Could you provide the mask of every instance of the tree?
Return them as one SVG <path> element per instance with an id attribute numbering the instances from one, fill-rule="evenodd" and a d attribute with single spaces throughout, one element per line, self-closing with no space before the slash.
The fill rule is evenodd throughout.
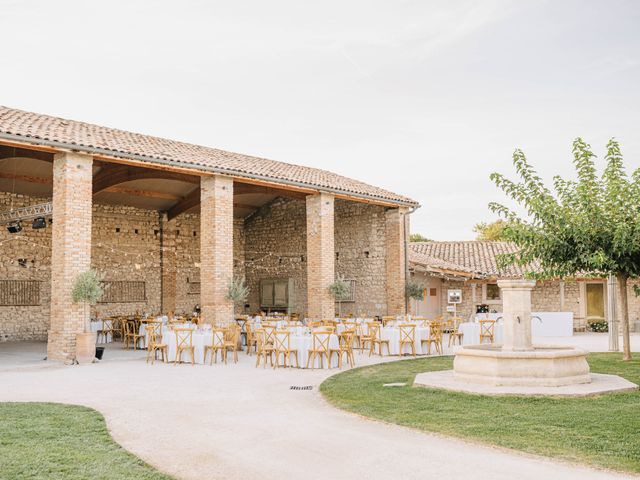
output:
<path id="1" fill-rule="evenodd" d="M 412 233 L 414 234 L 410 234 L 410 239 L 409 237 L 410 242 L 427 242 L 432 240 L 428 238 L 419 233 Z"/>
<path id="2" fill-rule="evenodd" d="M 624 360 L 631 360 L 627 292 L 627 281 L 640 275 L 640 168 L 629 178 L 626 173 L 619 144 L 614 138 L 607 143 L 606 166 L 600 177 L 597 172 L 591 147 L 578 137 L 573 144 L 573 162 L 577 176 L 577 180 L 565 180 L 556 175 L 553 181 L 553 193 L 544 183 L 519 149 L 514 152 L 513 163 L 521 181 L 516 183 L 497 173 L 491 174 L 492 181 L 510 197 L 523 207 L 528 214 L 522 218 L 512 210 L 498 203 L 490 203 L 490 209 L 506 219 L 505 238 L 515 243 L 519 248 L 517 252 L 498 258 L 502 268 L 512 264 L 524 266 L 529 277 L 538 279 L 574 277 L 578 275 L 606 276 L 613 273 L 617 278 L 621 297 Z"/>
<path id="3" fill-rule="evenodd" d="M 86 309 L 91 305 L 95 305 L 100 299 L 104 292 L 99 275 L 95 270 L 88 270 L 78 275 L 75 280 L 71 293 L 72 301 L 78 304 L 83 304 L 85 312 L 85 332 L 90 332 L 90 327 L 89 325 L 90 319 Z"/>
<path id="4" fill-rule="evenodd" d="M 334 297 L 338 305 L 339 311 L 338 316 L 341 317 L 341 305 L 342 301 L 349 299 L 351 292 L 350 284 L 345 280 L 343 276 L 339 275 L 338 276 L 335 281 L 328 287 L 329 291 Z"/>
<path id="5" fill-rule="evenodd" d="M 482 222 L 478 223 L 474 226 L 473 230 L 477 235 L 475 240 L 484 241 L 505 241 L 505 236 L 504 231 L 506 226 L 506 222 L 502 219 L 500 219 L 490 223 Z"/>
<path id="6" fill-rule="evenodd" d="M 245 276 L 235 277 L 235 276 L 229 281 L 228 288 L 226 299 L 233 301 L 234 311 L 236 303 L 245 303 L 250 291 L 246 284 Z"/>
<path id="7" fill-rule="evenodd" d="M 426 287 L 424 283 L 417 281 L 411 278 L 407 283 L 407 293 L 410 298 L 416 300 L 422 300 L 424 297 L 424 291 Z"/>

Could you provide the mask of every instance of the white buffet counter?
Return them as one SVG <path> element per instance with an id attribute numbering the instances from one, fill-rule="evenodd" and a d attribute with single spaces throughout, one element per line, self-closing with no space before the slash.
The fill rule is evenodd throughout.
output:
<path id="1" fill-rule="evenodd" d="M 573 312 L 532 312 L 532 337 L 567 337 L 573 335 Z M 491 319 L 500 321 L 501 313 L 490 313 L 486 314 L 476 314 L 475 319 L 476 322 L 481 319 Z"/>

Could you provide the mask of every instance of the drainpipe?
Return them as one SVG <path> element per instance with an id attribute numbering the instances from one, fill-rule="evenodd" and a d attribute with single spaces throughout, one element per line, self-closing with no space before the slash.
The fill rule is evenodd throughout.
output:
<path id="1" fill-rule="evenodd" d="M 404 223 L 404 240 L 405 274 L 405 315 L 409 315 L 409 294 L 408 290 L 409 278 L 409 257 L 408 259 L 409 238 L 410 234 L 407 220 L 409 215 L 413 214 L 421 206 L 415 206 L 410 208 L 409 212 L 406 213 L 403 219 Z"/>

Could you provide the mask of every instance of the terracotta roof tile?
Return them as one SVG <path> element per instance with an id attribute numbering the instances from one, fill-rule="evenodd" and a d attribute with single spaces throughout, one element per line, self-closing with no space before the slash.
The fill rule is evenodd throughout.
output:
<path id="1" fill-rule="evenodd" d="M 495 277 L 500 278 L 524 276 L 524 269 L 519 266 L 511 266 L 502 270 L 498 268 L 497 257 L 501 254 L 512 253 L 518 250 L 515 244 L 506 242 L 470 241 L 449 241 L 445 242 L 422 242 L 410 243 L 410 261 L 422 264 L 423 258 L 434 258 L 456 267 L 462 272 L 471 272 L 481 277 Z"/>
<path id="2" fill-rule="evenodd" d="M 212 148 L 80 122 L 0 106 L 0 133 L 24 137 L 25 141 L 32 139 L 44 140 L 93 149 L 100 149 L 122 155 L 136 155 L 145 157 L 149 163 L 159 160 L 169 161 L 177 166 L 226 173 L 239 177 L 253 175 L 275 182 L 292 182 L 315 188 L 332 190 L 339 193 L 409 205 L 419 205 L 413 199 L 324 170 L 235 153 Z"/>

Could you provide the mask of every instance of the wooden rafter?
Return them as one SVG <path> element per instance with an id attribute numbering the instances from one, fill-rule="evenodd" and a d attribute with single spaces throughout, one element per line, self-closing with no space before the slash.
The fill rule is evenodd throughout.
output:
<path id="1" fill-rule="evenodd" d="M 194 190 L 168 210 L 167 213 L 168 220 L 171 220 L 181 214 L 189 211 L 196 207 L 200 205 L 200 188 L 195 188 Z"/>
<path id="2" fill-rule="evenodd" d="M 160 179 L 175 180 L 193 184 L 199 184 L 199 177 L 165 170 L 148 169 L 123 165 L 103 167 L 94 177 L 93 182 L 93 191 L 94 195 L 122 183 L 136 180 L 153 179 Z"/>

